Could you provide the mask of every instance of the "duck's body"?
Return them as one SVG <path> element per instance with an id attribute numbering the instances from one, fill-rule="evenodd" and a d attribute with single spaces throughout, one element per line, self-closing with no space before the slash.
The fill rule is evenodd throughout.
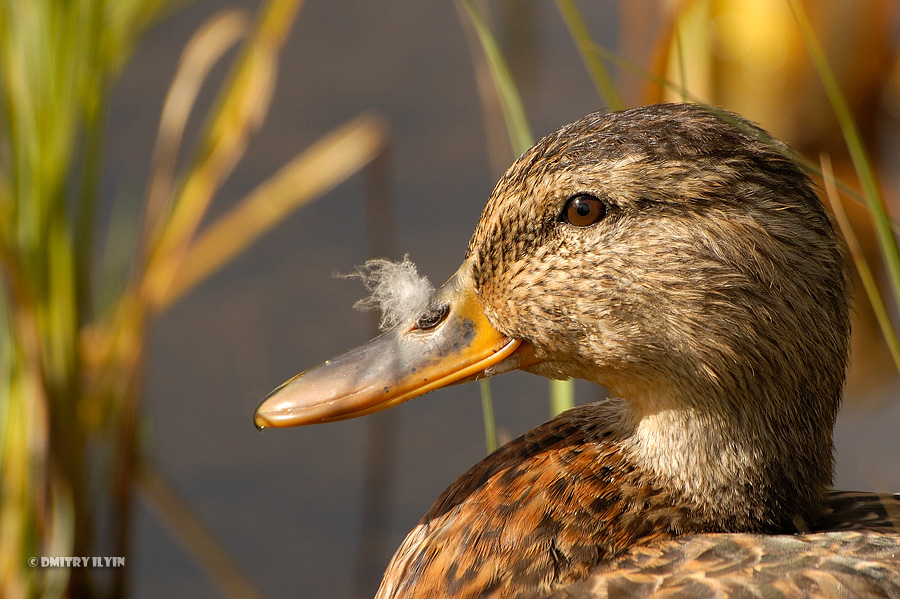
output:
<path id="1" fill-rule="evenodd" d="M 723 597 L 766 597 L 823 599 L 842 598 L 900 598 L 900 573 L 897 566 L 897 533 L 874 530 L 850 531 L 833 531 L 799 535 L 755 535 L 747 533 L 714 533 L 691 535 L 667 541 L 635 546 L 620 557 L 595 567 L 588 576 L 576 582 L 562 586 L 542 596 L 551 599 L 594 599 L 604 597 L 639 599 Z M 888 496 L 886 500 L 896 502 L 897 496 Z"/>
<path id="2" fill-rule="evenodd" d="M 723 589 L 788 588 L 774 572 L 807 567 L 837 551 L 855 583 L 842 588 L 811 580 L 803 592 L 856 589 L 900 593 L 897 576 L 872 573 L 900 571 L 900 533 L 890 532 L 788 534 L 834 528 L 835 498 L 826 499 L 833 467 L 831 435 L 843 383 L 849 337 L 847 277 L 835 233 L 806 175 L 787 156 L 787 149 L 739 117 L 697 106 L 668 104 L 611 114 L 593 114 L 543 139 L 517 161 L 494 189 L 459 272 L 433 297 L 430 307 L 367 345 L 292 379 L 268 398 L 256 414 L 258 426 L 280 426 L 334 420 L 368 413 L 456 381 L 520 368 L 554 378 L 580 377 L 606 386 L 615 398 L 576 408 L 514 440 L 472 468 L 444 493 L 399 549 L 388 569 L 377 597 L 600 597 L 627 580 L 644 593 L 676 589 L 704 574 Z"/>
<path id="3" fill-rule="evenodd" d="M 398 549 L 386 571 L 377 599 L 420 597 L 595 598 L 611 596 L 634 598 L 665 597 L 676 589 L 686 592 L 682 597 L 731 596 L 742 587 L 764 597 L 900 597 L 900 535 L 895 527 L 900 518 L 900 495 L 831 492 L 813 525 L 799 518 L 780 534 L 707 532 L 747 529 L 724 526 L 710 529 L 698 524 L 690 507 L 666 491 L 649 486 L 646 474 L 622 461 L 604 440 L 594 439 L 598 404 L 578 407 L 512 441 L 473 467 L 453 484 L 438 499 Z"/>

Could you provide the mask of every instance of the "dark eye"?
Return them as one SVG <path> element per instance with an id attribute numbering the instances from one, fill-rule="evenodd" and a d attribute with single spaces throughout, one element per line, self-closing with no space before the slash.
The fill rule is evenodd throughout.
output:
<path id="1" fill-rule="evenodd" d="M 428 330 L 434 328 L 445 319 L 449 311 L 449 305 L 443 304 L 444 305 L 434 306 L 428 309 L 415 323 L 415 328 L 421 330 Z"/>
<path id="2" fill-rule="evenodd" d="M 598 222 L 606 215 L 607 209 L 605 204 L 600 200 L 593 196 L 585 194 L 579 194 L 569 199 L 564 208 L 562 215 L 562 220 L 577 227 L 588 227 Z"/>

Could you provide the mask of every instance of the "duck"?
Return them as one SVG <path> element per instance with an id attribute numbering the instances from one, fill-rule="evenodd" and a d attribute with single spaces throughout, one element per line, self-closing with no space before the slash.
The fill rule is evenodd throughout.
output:
<path id="1" fill-rule="evenodd" d="M 387 568 L 376 599 L 426 598 L 773 597 L 900 597 L 900 495 L 833 491 L 833 428 L 840 404 L 848 357 L 850 292 L 841 242 L 811 180 L 788 147 L 737 114 L 700 104 L 663 103 L 616 112 L 597 111 L 544 137 L 514 162 L 491 193 L 459 269 L 423 306 L 368 343 L 291 378 L 263 400 L 253 418 L 259 429 L 331 422 L 373 413 L 446 386 L 521 369 L 551 379 L 583 379 L 607 388 L 607 399 L 573 408 L 498 448 L 448 486 L 402 543 Z"/>

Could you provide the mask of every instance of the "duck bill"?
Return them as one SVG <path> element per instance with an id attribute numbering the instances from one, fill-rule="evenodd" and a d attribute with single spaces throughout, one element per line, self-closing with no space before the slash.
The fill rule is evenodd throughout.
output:
<path id="1" fill-rule="evenodd" d="M 490 324 L 463 268 L 434 294 L 430 314 L 439 323 L 426 329 L 428 323 L 399 325 L 367 343 L 290 379 L 265 398 L 254 414 L 257 428 L 294 426 L 349 419 L 382 410 L 444 386 L 485 376 L 485 371 L 510 358 L 520 347 L 522 341 L 506 337 Z M 520 366 L 513 359 L 505 370 Z"/>

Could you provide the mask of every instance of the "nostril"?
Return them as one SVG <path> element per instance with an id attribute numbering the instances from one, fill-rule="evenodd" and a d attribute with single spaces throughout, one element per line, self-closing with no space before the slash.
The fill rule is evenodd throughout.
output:
<path id="1" fill-rule="evenodd" d="M 441 304 L 443 305 L 432 306 L 423 314 L 418 318 L 415 324 L 415 328 L 421 330 L 428 330 L 432 329 L 442 322 L 445 319 L 449 312 L 449 304 Z"/>

